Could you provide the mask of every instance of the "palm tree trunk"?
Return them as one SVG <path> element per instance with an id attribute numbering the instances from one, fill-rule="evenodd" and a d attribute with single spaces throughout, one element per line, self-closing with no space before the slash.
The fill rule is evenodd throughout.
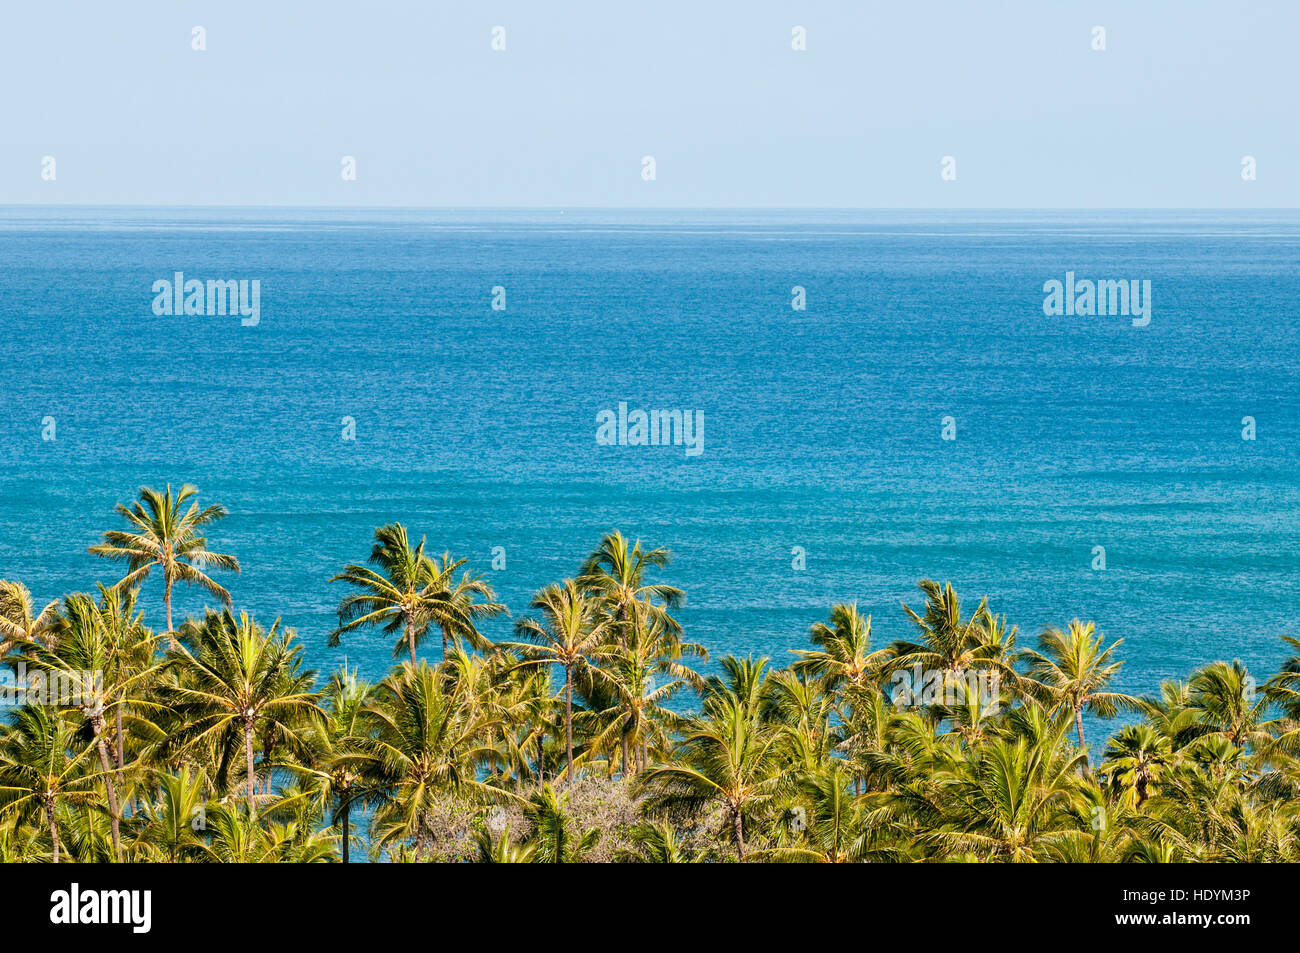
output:
<path id="1" fill-rule="evenodd" d="M 107 746 L 102 733 L 102 724 L 95 729 L 98 751 L 103 772 L 110 815 L 111 832 L 113 848 L 116 861 L 120 863 L 122 859 L 119 836 L 120 828 L 119 810 L 114 781 L 107 750 Z"/>
<path id="2" fill-rule="evenodd" d="M 574 763 L 572 729 L 572 676 L 571 667 L 565 666 L 566 686 L 565 716 L 566 732 L 567 764 L 567 784 L 572 785 L 574 778 Z"/>
<path id="3" fill-rule="evenodd" d="M 251 722 L 247 722 L 244 729 L 247 778 L 247 804 L 249 813 L 251 818 L 254 809 L 255 791 L 253 728 Z"/>
<path id="4" fill-rule="evenodd" d="M 166 611 L 167 630 L 173 646 L 175 645 L 173 622 L 172 609 L 172 581 L 169 577 L 165 583 L 165 591 L 164 596 Z"/>
<path id="5" fill-rule="evenodd" d="M 622 766 L 624 779 L 631 777 L 629 762 L 629 741 L 625 732 L 622 738 Z"/>
<path id="6" fill-rule="evenodd" d="M 743 821 L 740 813 L 738 810 L 733 813 L 733 822 L 738 860 L 741 864 L 745 862 L 743 827 Z"/>
<path id="7" fill-rule="evenodd" d="M 273 753 L 274 741 L 273 742 L 274 729 L 272 728 L 267 734 L 263 749 L 263 755 L 262 757 L 264 765 L 268 766 L 268 770 L 264 780 L 262 793 L 265 795 L 270 795 L 270 787 L 273 773 L 269 766 L 270 766 Z"/>
<path id="8" fill-rule="evenodd" d="M 415 853 L 415 862 L 419 863 L 423 860 L 427 839 L 432 839 L 428 837 L 427 822 L 425 817 L 421 816 L 417 826 L 416 834 Z"/>
<path id="9" fill-rule="evenodd" d="M 344 810 L 342 822 L 343 826 L 342 859 L 343 864 L 349 864 L 350 818 L 350 802 Z"/>
<path id="10" fill-rule="evenodd" d="M 57 865 L 60 861 L 60 844 L 58 827 L 55 817 L 54 802 L 51 800 L 46 803 L 47 816 L 52 842 L 52 862 Z"/>
<path id="11" fill-rule="evenodd" d="M 620 597 L 616 618 L 618 622 L 617 628 L 619 644 L 620 648 L 625 648 L 628 642 L 627 634 L 629 628 L 628 624 L 627 609 L 624 601 L 624 597 Z"/>
<path id="12" fill-rule="evenodd" d="M 1082 704 L 1075 706 L 1075 720 L 1080 749 L 1081 753 L 1084 749 L 1084 732 L 1081 715 L 1082 711 Z M 1081 769 L 1081 776 L 1090 775 L 1091 770 L 1091 766 L 1085 756 Z"/>
<path id="13" fill-rule="evenodd" d="M 123 787 L 124 749 L 124 737 L 122 705 L 118 704 L 115 710 L 115 756 L 116 782 L 119 787 Z M 134 816 L 134 798 L 129 798 L 126 808 Z"/>
<path id="14" fill-rule="evenodd" d="M 545 736 L 545 732 L 543 731 L 538 733 L 537 742 L 537 775 L 539 787 L 545 783 L 545 753 L 544 748 Z"/>
<path id="15" fill-rule="evenodd" d="M 413 667 L 417 665 L 416 647 L 415 638 L 415 627 L 414 616 L 409 610 L 406 614 L 406 636 L 408 644 L 410 656 L 410 662 Z"/>

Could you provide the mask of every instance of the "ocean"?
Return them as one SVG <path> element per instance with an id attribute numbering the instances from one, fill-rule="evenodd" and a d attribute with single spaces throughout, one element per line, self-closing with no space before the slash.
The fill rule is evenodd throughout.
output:
<path id="1" fill-rule="evenodd" d="M 117 578 L 118 567 L 87 553 L 140 485 L 197 483 L 201 501 L 229 507 L 209 545 L 240 558 L 242 575 L 221 574 L 239 608 L 298 629 L 311 665 L 327 672 L 345 659 L 375 680 L 391 665 L 391 639 L 376 631 L 326 646 L 344 588 L 328 578 L 368 555 L 374 527 L 396 520 L 485 573 L 517 617 L 536 589 L 567 576 L 612 528 L 674 552 L 663 578 L 688 592 L 679 620 L 713 654 L 765 655 L 783 666 L 834 602 L 856 601 L 872 614 L 875 645 L 913 634 L 900 604 L 919 605 L 918 579 L 951 580 L 970 609 L 985 595 L 1031 645 L 1042 628 L 1082 617 L 1122 644 L 1118 690 L 1144 693 L 1213 659 L 1241 658 L 1262 682 L 1287 654 L 1278 634 L 1300 635 L 1300 212 L 1024 212 L 424 211 L 0 207 L 0 577 L 24 581 L 40 603 Z M 257 280 L 259 316 L 154 314 L 154 283 L 179 273 L 202 280 Z M 1073 279 L 1150 281 L 1149 325 L 1126 315 L 1044 314 L 1045 282 Z M 597 416 L 628 409 L 693 411 L 701 448 L 598 444 Z M 151 623 L 162 629 L 161 579 L 150 579 L 141 598 Z M 197 612 L 211 597 L 180 589 L 176 613 Z M 489 636 L 507 637 L 509 622 L 488 623 Z"/>

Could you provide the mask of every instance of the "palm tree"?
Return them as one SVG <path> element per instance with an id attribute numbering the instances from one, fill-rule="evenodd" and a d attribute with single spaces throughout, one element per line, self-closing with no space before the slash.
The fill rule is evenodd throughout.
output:
<path id="1" fill-rule="evenodd" d="M 1143 696 L 1139 701 L 1139 710 L 1148 723 L 1163 737 L 1169 740 L 1172 750 L 1178 752 L 1197 739 L 1212 730 L 1202 722 L 1199 712 L 1191 706 L 1190 692 L 1186 683 L 1175 680 L 1167 680 L 1161 683 L 1159 696 Z"/>
<path id="2" fill-rule="evenodd" d="M 640 788 L 647 796 L 646 812 L 652 815 L 693 816 L 710 807 L 720 808 L 728 835 L 734 842 L 738 862 L 746 861 L 746 821 L 755 819 L 775 802 L 785 783 L 780 749 L 781 733 L 763 724 L 750 713 L 742 700 L 730 693 L 713 697 L 704 717 L 693 722 L 678 745 L 674 762 L 653 765 L 639 778 Z"/>
<path id="3" fill-rule="evenodd" d="M 535 749 L 540 758 L 537 763 L 539 783 L 543 765 L 541 749 L 545 738 L 554 728 L 555 699 L 545 672 L 537 669 L 519 669 L 517 656 L 498 650 L 486 657 L 472 654 L 457 640 L 446 658 L 437 667 L 446 691 L 462 699 L 471 711 L 492 721 L 487 730 L 487 741 L 493 749 L 485 765 L 500 781 L 520 781 L 531 772 L 529 760 Z"/>
<path id="4" fill-rule="evenodd" d="M 1040 851 L 1076 827 L 1071 814 L 1083 792 L 1083 782 L 1073 775 L 1084 759 L 1082 751 L 1066 754 L 1060 742 L 1070 723 L 1065 718 L 1042 724 L 1036 737 L 997 739 L 969 751 L 960 771 L 949 781 L 940 777 L 939 787 L 942 809 L 941 822 L 925 830 L 918 839 L 945 852 L 975 851 L 979 856 L 1012 861 L 1034 860 Z"/>
<path id="5" fill-rule="evenodd" d="M 534 843 L 518 844 L 511 840 L 508 826 L 495 841 L 489 831 L 480 831 L 476 833 L 476 842 L 478 849 L 478 863 L 534 863 L 538 846 Z"/>
<path id="6" fill-rule="evenodd" d="M 675 828 L 667 821 L 639 824 L 633 831 L 631 837 L 636 847 L 621 854 L 620 859 L 627 862 L 663 864 L 670 863 L 698 863 L 704 860 L 705 850 L 687 848 Z"/>
<path id="7" fill-rule="evenodd" d="M 847 704 L 839 712 L 839 724 L 832 726 L 832 740 L 837 751 L 842 751 L 855 772 L 857 790 L 878 790 L 887 783 L 878 755 L 887 747 L 890 726 L 896 711 L 879 687 L 871 685 L 852 693 Z"/>
<path id="8" fill-rule="evenodd" d="M 581 589 L 599 597 L 615 624 L 610 633 L 623 643 L 634 638 L 642 625 L 657 624 L 670 640 L 681 635 L 681 625 L 670 615 L 670 610 L 680 605 L 683 597 L 682 591 L 670 585 L 646 582 L 646 570 L 666 568 L 671 558 L 670 550 L 662 548 L 644 550 L 639 539 L 631 544 L 618 530 L 605 535 L 596 551 L 582 564 L 577 582 Z"/>
<path id="9" fill-rule="evenodd" d="M 444 552 L 442 558 L 433 558 L 433 568 L 444 582 L 445 597 L 450 607 L 449 611 L 438 612 L 434 617 L 441 630 L 443 657 L 447 658 L 449 639 L 466 640 L 475 650 L 488 651 L 492 645 L 479 631 L 473 623 L 474 619 L 509 614 L 506 605 L 496 602 L 496 592 L 484 578 L 469 571 L 464 572 L 459 579 L 453 581 L 454 573 L 465 564 L 465 560 L 454 560 L 449 552 Z M 470 624 L 466 627 L 460 624 L 460 620 L 469 620 Z"/>
<path id="10" fill-rule="evenodd" d="M 378 801 L 371 828 L 376 850 L 414 839 L 417 859 L 421 857 L 433 835 L 431 820 L 437 807 L 452 795 L 496 800 L 504 793 L 480 780 L 477 772 L 494 753 L 487 736 L 497 717 L 473 706 L 436 670 L 421 663 L 403 665 L 377 685 L 363 715 L 364 732 L 348 740 L 346 750 L 335 758 L 339 765 L 354 768 L 365 787 Z"/>
<path id="11" fill-rule="evenodd" d="M 719 660 L 721 673 L 709 676 L 705 682 L 706 692 L 702 701 L 703 710 L 708 713 L 715 704 L 735 702 L 741 706 L 747 718 L 760 720 L 770 705 L 769 658 L 725 656 Z"/>
<path id="12" fill-rule="evenodd" d="M 601 726 L 589 745 L 593 751 L 611 751 L 616 744 L 621 748 L 623 775 L 630 778 L 648 765 L 650 747 L 665 755 L 671 744 L 670 732 L 682 724 L 683 719 L 665 706 L 684 689 L 703 690 L 704 681 L 693 669 L 679 661 L 683 655 L 707 658 L 707 652 L 699 645 L 669 639 L 655 623 L 642 637 L 625 645 L 617 645 L 605 651 L 601 669 L 591 668 L 583 682 L 582 692 L 592 708 L 591 720 Z"/>
<path id="13" fill-rule="evenodd" d="M 950 583 L 940 584 L 927 579 L 918 584 L 926 598 L 925 613 L 920 614 L 904 604 L 903 609 L 923 635 L 920 642 L 898 641 L 889 646 L 888 670 L 896 675 L 905 669 L 918 667 L 941 674 L 944 689 L 956 685 L 968 671 L 985 672 L 1012 691 L 1024 689 L 1023 680 L 1013 667 L 1016 629 L 990 611 L 984 599 L 972 615 L 963 618 L 961 602 Z"/>
<path id="14" fill-rule="evenodd" d="M 84 864 L 110 864 L 115 862 L 108 819 L 104 812 L 90 809 L 75 810 L 65 807 L 58 810 L 61 857 L 65 855 L 69 862 Z"/>
<path id="15" fill-rule="evenodd" d="M 556 716 L 557 698 L 549 683 L 547 672 L 538 667 L 520 668 L 516 654 L 493 645 L 493 654 L 485 658 L 469 654 L 457 645 L 441 666 L 444 676 L 455 689 L 470 696 L 471 704 L 498 720 L 491 732 L 495 752 L 491 759 L 492 768 L 501 775 L 501 780 L 522 784 L 525 779 L 535 779 L 538 785 L 545 780 L 545 744 L 548 737 L 556 734 L 560 719 Z"/>
<path id="16" fill-rule="evenodd" d="M 501 677 L 510 696 L 508 704 L 511 715 L 506 727 L 512 734 L 514 747 L 520 754 L 521 774 L 531 773 L 539 785 L 546 781 L 547 761 L 546 749 L 548 738 L 558 737 L 557 725 L 562 721 L 557 715 L 558 701 L 550 687 L 548 672 L 537 668 L 532 670 L 508 671 Z M 524 762 L 529 757 L 534 758 L 531 767 Z"/>
<path id="17" fill-rule="evenodd" d="M 784 844 L 762 851 L 762 856 L 772 860 L 792 862 L 843 863 L 857 862 L 869 858 L 877 860 L 896 859 L 893 851 L 871 852 L 866 800 L 854 797 L 852 771 L 842 760 L 831 758 L 813 772 L 805 776 L 799 784 L 800 801 L 791 812 L 790 823 L 784 827 L 793 833 Z"/>
<path id="18" fill-rule="evenodd" d="M 1161 793 L 1151 798 L 1136 826 L 1145 838 L 1165 843 L 1173 848 L 1174 858 L 1211 862 L 1229 859 L 1223 853 L 1240 851 L 1241 820 L 1247 820 L 1247 826 L 1259 827 L 1243 816 L 1248 786 L 1239 765 L 1241 750 L 1221 735 L 1206 735 L 1191 744 L 1185 752 L 1190 762 L 1167 774 Z"/>
<path id="19" fill-rule="evenodd" d="M 243 743 L 246 771 L 247 805 L 250 816 L 255 807 L 254 739 L 259 729 L 276 734 L 294 748 L 306 751 L 305 729 L 323 717 L 316 693 L 303 689 L 301 674 L 297 670 L 301 648 L 293 644 L 296 636 L 292 629 L 281 630 L 278 618 L 267 632 L 244 611 L 236 619 L 229 609 L 219 613 L 209 610 L 203 621 L 190 632 L 197 646 L 193 654 L 183 650 L 172 661 L 182 674 L 182 681 L 168 689 L 175 708 L 187 722 L 181 737 L 186 748 L 211 741 L 219 755 L 217 784 L 224 787 L 233 755 Z"/>
<path id="20" fill-rule="evenodd" d="M 1271 701 L 1275 702 L 1291 718 L 1300 720 L 1300 639 L 1283 635 L 1282 640 L 1295 653 L 1286 660 L 1277 674 L 1268 680 L 1265 687 Z"/>
<path id="21" fill-rule="evenodd" d="M 1273 742 L 1265 749 L 1270 757 L 1275 759 L 1282 751 L 1293 757 L 1300 748 L 1300 639 L 1282 635 L 1283 641 L 1296 653 L 1285 660 L 1279 672 L 1267 681 L 1264 687 L 1265 697 L 1281 711 L 1282 717 L 1275 722 L 1276 736 Z"/>
<path id="22" fill-rule="evenodd" d="M 39 831 L 33 827 L 17 823 L 12 815 L 0 825 L 0 862 L 5 864 L 29 862 L 37 862 L 49 855 L 41 849 Z"/>
<path id="23" fill-rule="evenodd" d="M 52 601 L 38 613 L 34 614 L 32 597 L 26 586 L 19 582 L 0 580 L 0 657 L 6 656 L 16 643 L 35 641 L 47 632 L 57 616 L 58 600 Z"/>
<path id="24" fill-rule="evenodd" d="M 98 776 L 87 768 L 96 746 L 77 743 L 75 725 L 60 716 L 57 708 L 41 705 L 28 705 L 16 710 L 13 723 L 0 741 L 0 811 L 15 816 L 19 823 L 46 823 L 50 837 L 52 863 L 59 864 L 61 851 L 58 812 L 64 806 L 90 808 L 98 797 L 94 789 Z"/>
<path id="25" fill-rule="evenodd" d="M 800 658 L 793 668 L 827 679 L 827 688 L 838 689 L 846 685 L 852 688 L 861 688 L 890 655 L 888 650 L 871 651 L 871 616 L 861 616 L 856 603 L 834 605 L 831 610 L 829 623 L 818 622 L 813 625 L 809 633 L 810 640 L 819 648 L 815 650 L 793 650 Z"/>
<path id="26" fill-rule="evenodd" d="M 142 648 L 151 658 L 154 635 L 141 632 L 140 619 L 134 612 L 136 592 L 101 587 L 98 603 L 89 595 L 78 593 L 67 596 L 63 613 L 52 629 L 57 635 L 47 643 L 25 642 L 31 666 L 46 673 L 68 692 L 68 703 L 74 706 L 89 730 L 94 747 L 98 752 L 110 815 L 112 845 L 115 858 L 121 861 L 119 804 L 114 774 L 110 761 L 105 730 L 110 713 L 120 717 L 123 705 L 148 705 L 138 695 L 137 686 L 157 669 L 153 664 L 143 668 L 133 664 Z"/>
<path id="27" fill-rule="evenodd" d="M 187 766 L 175 774 L 160 772 L 156 773 L 157 796 L 145 800 L 137 840 L 140 847 L 158 855 L 158 859 L 170 863 L 186 859 L 200 859 L 205 848 L 202 832 L 207 828 L 206 817 L 211 806 L 206 793 L 207 780 L 203 770 Z"/>
<path id="28" fill-rule="evenodd" d="M 767 691 L 762 716 L 765 722 L 779 726 L 786 731 L 789 757 L 798 770 L 815 771 L 832 757 L 832 718 L 835 712 L 834 699 L 826 690 L 827 680 L 793 668 L 772 672 L 767 681 Z"/>
<path id="29" fill-rule="evenodd" d="M 290 762 L 285 768 L 306 778 L 314 795 L 328 808 L 331 824 L 341 824 L 342 863 L 349 864 L 351 840 L 351 814 L 354 807 L 365 799 L 366 789 L 355 762 L 346 756 L 351 753 L 350 740 L 366 733 L 365 708 L 372 690 L 345 662 L 343 668 L 332 675 L 323 694 L 325 720 L 310 742 L 311 756 L 300 763 Z"/>
<path id="30" fill-rule="evenodd" d="M 824 683 L 826 689 L 836 693 L 835 706 L 840 721 L 834 733 L 856 769 L 855 785 L 860 788 L 867 772 L 865 763 L 860 757 L 869 733 L 880 743 L 880 731 L 887 717 L 884 713 L 885 698 L 880 682 L 893 652 L 892 648 L 871 651 L 871 617 L 860 614 L 856 603 L 832 605 L 829 621 L 814 623 L 808 635 L 818 649 L 794 651 L 801 658 L 791 667 L 794 672 L 811 674 Z"/>
<path id="31" fill-rule="evenodd" d="M 1118 672 L 1124 662 L 1113 660 L 1113 653 L 1124 640 L 1120 639 L 1105 647 L 1103 635 L 1095 633 L 1095 624 L 1074 619 L 1069 624 L 1067 633 L 1055 628 L 1046 629 L 1040 637 L 1040 652 L 1028 650 L 1024 654 L 1029 660 L 1029 675 L 1046 685 L 1049 697 L 1068 708 L 1073 713 L 1080 749 L 1085 747 L 1082 714 L 1084 710 L 1103 718 L 1111 718 L 1121 709 L 1131 710 L 1139 706 L 1138 700 L 1132 696 L 1102 690 Z"/>
<path id="32" fill-rule="evenodd" d="M 1100 773 L 1120 792 L 1123 800 L 1140 810 L 1149 798 L 1160 793 L 1162 780 L 1173 759 L 1170 741 L 1146 723 L 1124 726 L 1108 743 Z"/>
<path id="33" fill-rule="evenodd" d="M 597 604 L 580 590 L 572 579 L 546 588 L 535 595 L 529 607 L 540 611 L 542 618 L 523 617 L 516 624 L 516 633 L 532 641 L 525 643 L 505 643 L 502 647 L 519 653 L 522 657 L 518 667 L 552 665 L 564 672 L 565 730 L 568 784 L 572 784 L 574 777 L 573 719 L 573 689 L 575 673 L 585 673 L 609 655 L 604 646 L 610 624 L 608 620 L 597 621 Z"/>
<path id="34" fill-rule="evenodd" d="M 259 824 L 257 816 L 224 804 L 212 805 L 207 818 L 208 842 L 204 852 L 216 862 L 245 864 L 256 863 L 303 863 L 332 862 L 335 858 L 330 836 L 322 831 L 303 831 L 296 822 Z"/>
<path id="35" fill-rule="evenodd" d="M 412 548 L 404 525 L 395 523 L 378 528 L 369 561 L 372 567 L 351 564 L 330 580 L 350 583 L 361 591 L 345 598 L 338 608 L 339 627 L 330 635 L 329 646 L 339 645 L 342 634 L 356 629 L 381 625 L 386 633 L 402 633 L 393 650 L 393 657 L 397 658 L 404 643 L 408 649 L 412 665 L 417 661 L 416 648 L 431 623 L 436 623 L 446 632 L 468 633 L 474 627 L 464 608 L 465 600 L 454 599 L 446 572 L 424 553 L 425 539 Z"/>
<path id="36" fill-rule="evenodd" d="M 1194 672 L 1188 682 L 1189 707 L 1197 712 L 1201 724 L 1220 734 L 1233 745 L 1243 749 L 1248 745 L 1266 746 L 1273 738 L 1262 727 L 1262 721 L 1268 710 L 1270 699 L 1267 693 L 1256 691 L 1254 680 L 1240 660 L 1234 660 L 1231 664 L 1221 661 L 1211 663 Z"/>
<path id="37" fill-rule="evenodd" d="M 550 784 L 543 784 L 522 806 L 532 826 L 530 841 L 534 848 L 534 861 L 541 863 L 578 863 L 595 847 L 602 833 L 596 828 L 589 828 L 577 835 L 573 829 L 573 823 L 566 811 L 568 797 L 558 795 Z"/>
<path id="38" fill-rule="evenodd" d="M 208 551 L 206 538 L 199 534 L 202 528 L 228 515 L 224 506 L 213 505 L 200 509 L 197 499 L 182 513 L 185 503 L 199 491 L 194 485 L 184 484 L 174 498 L 170 484 L 163 494 L 148 487 L 140 487 L 138 500 L 129 508 L 120 503 L 115 510 L 131 524 L 131 531 L 108 530 L 104 534 L 104 542 L 90 547 L 90 552 L 115 561 L 126 560 L 128 573 L 116 586 L 122 589 L 133 588 L 146 579 L 156 565 L 163 573 L 167 631 L 174 632 L 172 617 L 172 591 L 175 583 L 197 584 L 210 591 L 230 607 L 230 594 L 203 571 L 209 567 L 241 571 L 236 557 Z"/>

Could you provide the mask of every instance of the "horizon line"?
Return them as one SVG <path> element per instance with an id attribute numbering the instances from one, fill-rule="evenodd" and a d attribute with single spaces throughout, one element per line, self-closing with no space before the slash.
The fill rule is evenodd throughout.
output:
<path id="1" fill-rule="evenodd" d="M 489 212 L 515 211 L 538 212 L 554 211 L 597 212 L 845 212 L 1189 212 L 1300 212 L 1300 206 L 829 206 L 825 205 L 789 206 L 702 205 L 698 206 L 584 205 L 359 205 L 289 204 L 201 204 L 120 202 L 100 203 L 70 202 L 0 202 L 0 209 L 153 209 L 186 210 L 226 209 L 235 210 L 350 211 L 422 211 Z"/>

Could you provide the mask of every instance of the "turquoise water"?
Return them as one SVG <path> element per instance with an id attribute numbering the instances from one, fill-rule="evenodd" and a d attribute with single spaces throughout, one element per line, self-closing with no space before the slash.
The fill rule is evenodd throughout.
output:
<path id="1" fill-rule="evenodd" d="M 713 653 L 766 653 L 782 664 L 832 602 L 856 600 L 874 614 L 877 645 L 909 633 L 899 602 L 916 603 L 918 578 L 951 579 L 972 605 L 984 594 L 1028 636 L 1079 615 L 1125 643 L 1121 689 L 1144 692 L 1211 659 L 1239 657 L 1264 676 L 1285 656 L 1277 634 L 1298 635 L 1297 551 L 1300 540 L 1300 213 L 459 213 L 0 209 L 0 578 L 21 578 L 42 601 L 113 577 L 114 568 L 86 553 L 138 485 L 191 482 L 232 511 L 211 542 L 243 562 L 243 575 L 227 580 L 238 606 L 297 627 L 317 668 L 349 660 L 375 678 L 390 664 L 388 637 L 362 635 L 325 647 L 342 589 L 327 578 L 368 554 L 373 527 L 397 519 L 486 572 L 516 615 L 537 587 L 570 574 L 605 531 L 617 527 L 675 552 L 668 578 L 689 592 L 681 621 Z M 704 415 L 704 453 L 691 457 L 680 447 L 597 446 L 596 414 L 621 402 L 647 409 L 692 409 Z M 152 284 L 178 271 L 200 279 L 259 279 L 260 323 L 244 328 L 237 316 L 155 316 Z M 1152 322 L 1140 329 L 1124 316 L 1044 316 L 1044 281 L 1077 276 L 1152 282 Z M 161 628 L 161 581 L 150 580 L 143 599 Z M 181 592 L 178 611 L 198 611 L 203 594 Z M 807 311 L 791 310 L 793 286 L 806 288 Z M 1242 440 L 1242 417 L 1255 417 L 1258 439 Z M 495 546 L 505 547 L 506 570 L 489 571 Z M 940 439 L 943 417 L 954 417 L 957 440 Z M 494 286 L 506 288 L 506 311 L 491 309 Z M 793 547 L 806 550 L 806 570 L 792 569 Z M 342 440 L 344 416 L 355 419 L 355 441 Z M 1093 570 L 1095 546 L 1105 547 L 1106 570 Z M 46 416 L 55 418 L 55 440 L 41 439 Z"/>

